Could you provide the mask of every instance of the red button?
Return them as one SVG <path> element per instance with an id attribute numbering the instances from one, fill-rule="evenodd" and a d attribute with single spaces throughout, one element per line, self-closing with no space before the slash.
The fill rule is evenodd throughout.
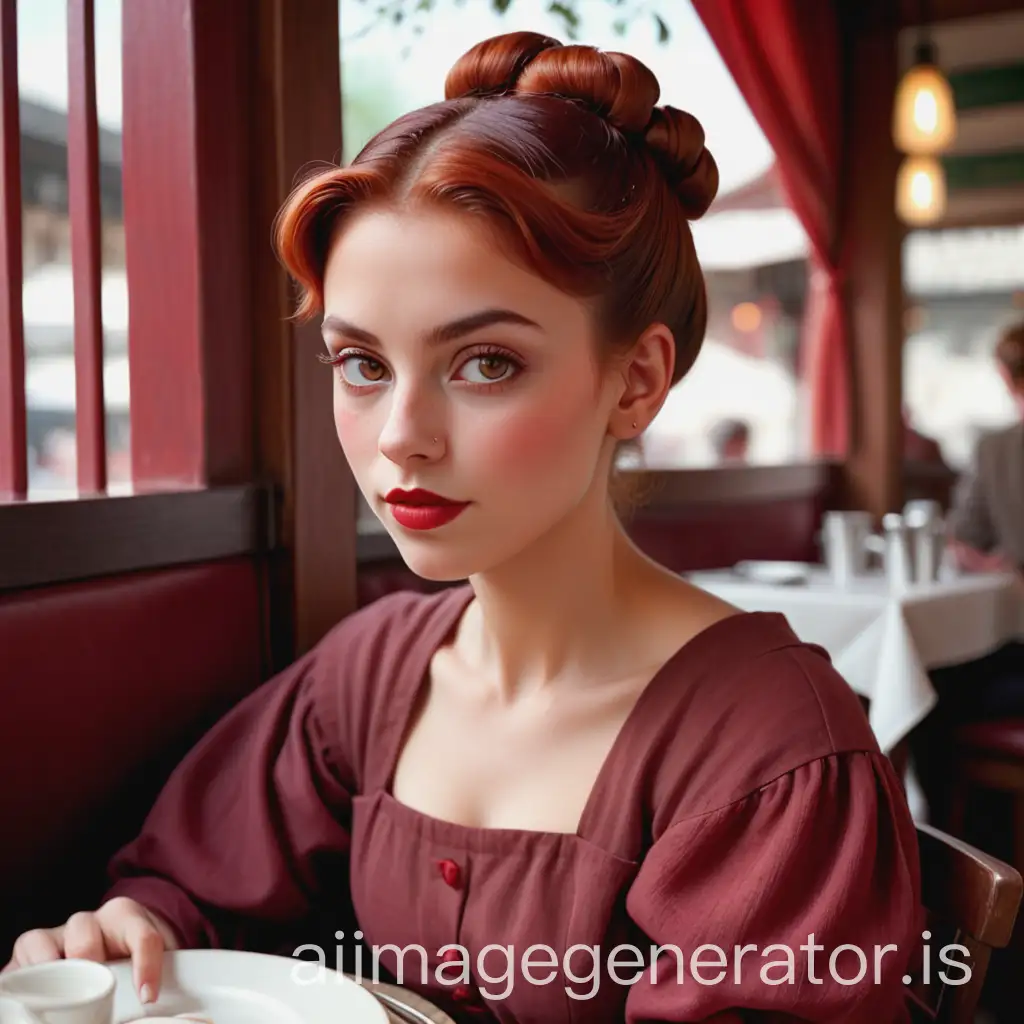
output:
<path id="1" fill-rule="evenodd" d="M 457 889 L 461 887 L 462 879 L 462 874 L 459 866 L 455 861 L 448 859 L 438 861 L 438 866 L 445 882 L 451 887 Z"/>
<path id="2" fill-rule="evenodd" d="M 462 985 L 458 985 L 452 991 L 452 995 L 454 999 L 461 1002 L 470 1000 L 472 997 L 472 991 L 468 986 Z"/>
<path id="3" fill-rule="evenodd" d="M 441 960 L 445 962 L 450 962 L 462 959 L 459 950 L 452 948 L 445 951 L 441 956 Z"/>

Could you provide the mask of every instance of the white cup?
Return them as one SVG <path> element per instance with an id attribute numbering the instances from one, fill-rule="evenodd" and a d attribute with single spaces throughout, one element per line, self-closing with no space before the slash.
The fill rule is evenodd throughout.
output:
<path id="1" fill-rule="evenodd" d="M 116 980 L 112 971 L 101 963 L 77 959 L 63 959 L 20 968 L 0 976 L 0 1024 L 113 1024 Z"/>

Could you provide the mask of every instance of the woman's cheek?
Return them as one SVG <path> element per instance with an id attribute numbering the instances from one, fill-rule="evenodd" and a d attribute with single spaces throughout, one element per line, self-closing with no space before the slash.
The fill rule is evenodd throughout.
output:
<path id="1" fill-rule="evenodd" d="M 479 457 L 486 457 L 488 465 L 501 475 L 526 476 L 564 466 L 566 462 L 574 460 L 573 439 L 580 430 L 580 412 L 561 410 L 542 413 L 526 412 L 506 418 L 489 430 L 478 430 L 472 434 L 474 449 Z"/>
<path id="2" fill-rule="evenodd" d="M 345 394 L 335 396 L 334 407 L 334 416 L 337 434 L 340 442 L 347 451 L 355 448 L 361 443 L 360 433 L 368 428 L 368 417 L 360 417 L 347 398 Z"/>

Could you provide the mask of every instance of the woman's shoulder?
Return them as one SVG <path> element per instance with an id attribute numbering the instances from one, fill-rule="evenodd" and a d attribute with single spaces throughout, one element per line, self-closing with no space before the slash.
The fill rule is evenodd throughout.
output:
<path id="1" fill-rule="evenodd" d="M 350 661 L 354 657 L 372 657 L 376 662 L 383 658 L 394 668 L 396 662 L 407 658 L 425 644 L 439 645 L 458 618 L 459 613 L 472 595 L 469 585 L 459 585 L 428 593 L 407 589 L 393 591 L 362 606 L 337 623 L 318 644 L 318 653 L 322 658 L 332 661 Z"/>
<path id="2" fill-rule="evenodd" d="M 677 714 L 694 729 L 713 723 L 731 729 L 751 727 L 754 736 L 774 732 L 788 738 L 815 736 L 813 742 L 821 745 L 826 754 L 874 743 L 858 696 L 835 668 L 826 649 L 799 639 L 784 615 L 772 612 L 737 612 L 714 621 L 681 648 L 662 670 L 665 688 L 672 693 Z"/>
<path id="3" fill-rule="evenodd" d="M 999 427 L 988 429 L 980 433 L 975 442 L 975 457 L 979 462 L 988 459 L 998 459 L 1002 456 L 1010 455 L 1017 456 L 1019 452 L 1019 447 L 1024 438 L 1024 420 L 1018 420 Z"/>
<path id="4" fill-rule="evenodd" d="M 387 746 L 398 719 L 396 711 L 415 695 L 433 653 L 459 618 L 459 611 L 468 600 L 470 587 L 460 586 L 429 593 L 407 590 L 394 591 L 360 607 L 334 626 L 296 667 L 303 666 L 309 687 L 309 698 L 326 745 L 344 754 L 344 759 L 355 766 L 361 779 L 372 766 L 374 751 Z"/>
<path id="5" fill-rule="evenodd" d="M 649 763 L 656 800 L 675 816 L 680 813 L 695 814 L 739 800 L 804 765 L 837 755 L 864 752 L 874 755 L 880 753 L 859 699 L 821 647 L 801 641 L 781 613 L 740 612 L 716 621 L 691 640 L 665 665 L 648 697 L 650 733 L 646 740 L 659 755 Z"/>

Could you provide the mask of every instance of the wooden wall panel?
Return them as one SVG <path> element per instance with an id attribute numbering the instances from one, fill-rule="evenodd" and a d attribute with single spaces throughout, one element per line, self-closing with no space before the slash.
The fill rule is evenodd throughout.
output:
<path id="1" fill-rule="evenodd" d="M 294 309 L 294 294 L 269 250 L 273 218 L 301 173 L 313 162 L 338 161 L 341 151 L 341 102 L 338 0 L 260 0 L 255 76 L 252 86 L 260 114 L 259 131 L 252 136 L 251 164 L 259 170 L 252 214 L 254 235 L 256 380 L 259 458 L 265 474 L 278 483 L 278 542 L 289 554 L 273 563 L 275 603 L 271 613 L 277 657 L 281 661 L 308 649 L 335 623 L 355 609 L 356 488 L 335 435 L 332 408 L 332 378 L 316 357 L 323 347 L 318 323 L 298 324 L 289 319 Z"/>
<path id="2" fill-rule="evenodd" d="M 887 0 L 846 0 L 839 6 L 844 20 L 845 126 L 845 157 L 841 191 L 841 217 L 849 262 L 848 293 L 851 330 L 852 385 L 854 396 L 853 441 L 845 472 L 844 504 L 869 510 L 878 517 L 903 505 L 902 347 L 903 296 L 900 252 L 903 232 L 895 211 L 895 183 L 899 160 L 891 135 L 892 107 L 897 79 L 897 29 L 895 11 Z"/>

